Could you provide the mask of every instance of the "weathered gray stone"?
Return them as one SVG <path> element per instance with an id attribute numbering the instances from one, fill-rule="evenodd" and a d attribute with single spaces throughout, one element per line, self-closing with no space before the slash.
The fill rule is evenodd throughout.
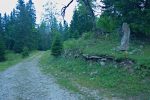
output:
<path id="1" fill-rule="evenodd" d="M 105 66 L 105 62 L 101 61 L 100 64 L 101 66 Z"/>
<path id="2" fill-rule="evenodd" d="M 122 30 L 123 36 L 121 40 L 121 44 L 119 48 L 119 50 L 124 51 L 128 50 L 129 46 L 130 34 L 130 28 L 128 24 L 127 23 L 123 23 L 122 28 Z"/>

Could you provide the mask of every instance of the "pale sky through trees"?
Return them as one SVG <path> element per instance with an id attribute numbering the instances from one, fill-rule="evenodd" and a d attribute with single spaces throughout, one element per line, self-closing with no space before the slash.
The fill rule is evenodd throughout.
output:
<path id="1" fill-rule="evenodd" d="M 13 9 L 14 7 L 15 9 L 18 0 L 0 0 L 0 13 L 4 14 L 6 12 L 7 14 L 11 14 L 10 13 Z M 49 0 L 33 0 L 35 6 L 37 18 L 37 23 L 40 23 L 40 20 L 43 14 L 44 8 L 43 10 L 43 6 L 46 2 L 47 1 L 51 1 Z M 67 9 L 65 19 L 66 19 L 68 23 L 70 23 L 73 13 L 73 11 L 75 7 L 76 3 L 75 2 L 71 5 L 69 5 L 71 6 Z M 53 1 L 55 4 L 56 2 L 56 9 L 58 9 L 60 11 L 63 6 L 64 5 L 68 3 L 70 1 L 66 0 L 50 0 Z M 23 0 L 27 2 L 29 0 Z"/>

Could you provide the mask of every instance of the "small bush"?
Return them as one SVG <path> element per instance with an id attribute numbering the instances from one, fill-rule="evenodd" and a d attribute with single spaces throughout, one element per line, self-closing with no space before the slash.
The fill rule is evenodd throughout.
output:
<path id="1" fill-rule="evenodd" d="M 147 66 L 143 64 L 141 65 L 139 65 L 136 69 L 138 73 L 139 74 L 141 74 L 139 75 L 143 77 L 150 76 L 150 66 Z"/>
<path id="2" fill-rule="evenodd" d="M 23 49 L 22 56 L 23 58 L 29 56 L 29 51 L 28 47 L 24 47 Z"/>
<path id="3" fill-rule="evenodd" d="M 87 32 L 83 34 L 82 37 L 82 38 L 86 40 L 87 39 L 91 39 L 93 37 L 94 33 L 90 32 Z"/>

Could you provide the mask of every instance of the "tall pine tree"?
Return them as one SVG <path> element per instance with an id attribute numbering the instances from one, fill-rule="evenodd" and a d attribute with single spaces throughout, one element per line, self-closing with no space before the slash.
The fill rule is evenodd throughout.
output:
<path id="1" fill-rule="evenodd" d="M 0 37 L 0 62 L 5 60 L 5 52 L 4 39 L 3 41 L 1 34 Z"/>
<path id="2" fill-rule="evenodd" d="M 2 20 L 1 13 L 0 14 L 0 62 L 5 60 L 5 49 L 4 45 L 3 32 Z"/>
<path id="3" fill-rule="evenodd" d="M 8 37 L 9 35 L 7 45 L 7 49 L 12 50 L 13 50 L 13 49 L 15 42 L 15 36 L 17 28 L 16 25 L 16 12 L 14 8 L 10 15 L 10 20 L 8 26 Z"/>
<path id="4" fill-rule="evenodd" d="M 16 26 L 17 28 L 15 38 L 14 51 L 19 53 L 22 52 L 24 46 L 26 45 L 27 41 L 27 30 L 26 17 L 25 4 L 23 0 L 18 0 L 17 11 L 16 9 L 17 17 Z"/>
<path id="5" fill-rule="evenodd" d="M 69 39 L 69 34 L 70 36 L 69 31 L 69 27 L 67 22 L 65 20 L 64 23 L 63 33 L 64 33 L 63 39 L 64 41 L 68 39 Z"/>
<path id="6" fill-rule="evenodd" d="M 81 4 L 79 7 L 79 8 L 74 11 L 73 19 L 72 19 L 70 27 L 70 33 L 72 34 L 70 34 L 72 38 L 79 38 L 84 32 L 88 32 L 93 30 L 93 24 L 91 16 L 89 16 L 89 14 Z"/>
<path id="7" fill-rule="evenodd" d="M 33 49 L 37 49 L 37 40 L 38 42 L 37 37 L 37 32 L 35 28 L 36 22 L 36 13 L 33 1 L 31 0 L 29 0 L 26 6 L 27 16 L 28 31 L 28 45 L 27 43 L 28 48 L 32 50 Z"/>
<path id="8" fill-rule="evenodd" d="M 3 34 L 3 30 L 2 17 L 0 12 L 0 33 L 1 37 Z"/>

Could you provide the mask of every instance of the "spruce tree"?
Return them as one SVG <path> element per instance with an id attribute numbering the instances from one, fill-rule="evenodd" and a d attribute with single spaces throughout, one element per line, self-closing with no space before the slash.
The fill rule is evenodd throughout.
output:
<path id="1" fill-rule="evenodd" d="M 1 34 L 0 37 L 0 62 L 5 60 L 5 47 L 3 39 L 1 38 Z"/>
<path id="2" fill-rule="evenodd" d="M 32 27 L 33 29 L 35 27 L 36 17 L 36 13 L 33 1 L 31 0 L 29 0 L 26 7 L 27 13 L 30 21 L 28 21 L 32 24 L 30 24 Z"/>
<path id="3" fill-rule="evenodd" d="M 2 19 L 1 12 L 0 15 L 0 33 L 1 37 L 3 34 L 3 30 Z"/>
<path id="4" fill-rule="evenodd" d="M 84 10 L 82 6 L 78 6 L 80 7 L 74 11 L 73 18 L 70 25 L 70 34 L 71 32 L 70 37 L 73 38 L 78 38 L 85 32 L 93 31 L 92 30 L 93 28 L 92 19 L 88 14 L 86 11 L 87 10 Z"/>
<path id="5" fill-rule="evenodd" d="M 53 16 L 51 24 L 51 31 L 54 32 L 59 31 L 59 27 L 58 22 L 55 16 Z"/>
<path id="6" fill-rule="evenodd" d="M 5 45 L 6 49 L 10 49 L 10 45 L 12 36 L 12 32 L 13 33 L 11 29 L 11 16 L 12 18 L 11 14 L 10 16 L 5 13 L 4 16 L 3 20 L 4 34 Z"/>
<path id="7" fill-rule="evenodd" d="M 80 26 L 79 23 L 79 15 L 77 10 L 75 10 L 73 16 L 73 18 L 70 25 L 70 31 L 71 35 L 70 33 L 70 38 L 78 38 L 78 33 L 79 35 L 78 28 Z"/>
<path id="8" fill-rule="evenodd" d="M 28 22 L 26 22 L 28 26 L 28 35 L 27 33 L 28 37 L 27 35 L 28 38 L 27 45 L 26 45 L 30 50 L 37 49 L 37 40 L 38 42 L 37 37 L 37 30 L 35 29 L 36 21 L 36 13 L 33 1 L 31 0 L 29 0 L 27 4 L 26 5 L 26 15 L 27 13 L 26 21 Z"/>
<path id="9" fill-rule="evenodd" d="M 17 28 L 16 25 L 16 12 L 14 8 L 10 15 L 10 20 L 8 26 L 8 35 L 7 48 L 9 50 L 13 50 L 15 41 L 15 36 Z"/>
<path id="10" fill-rule="evenodd" d="M 69 27 L 67 22 L 65 20 L 64 25 L 64 31 L 63 29 L 64 33 L 63 31 L 64 34 L 63 39 L 64 41 L 68 39 L 69 39 L 69 34 L 70 36 L 69 31 Z"/>
<path id="11" fill-rule="evenodd" d="M 61 21 L 59 24 L 59 33 L 63 35 L 63 27 Z"/>
<path id="12" fill-rule="evenodd" d="M 59 33 L 55 33 L 55 37 L 52 44 L 51 51 L 51 55 L 55 56 L 56 57 L 62 56 L 61 55 L 63 51 L 63 45 L 61 39 L 61 37 Z"/>
<path id="13" fill-rule="evenodd" d="M 17 29 L 16 31 L 15 38 L 14 51 L 18 53 L 21 53 L 27 42 L 27 31 L 28 31 L 27 27 L 28 25 L 26 23 L 26 13 L 24 0 L 18 0 L 18 3 L 16 11 L 17 17 L 16 25 Z"/>
<path id="14" fill-rule="evenodd" d="M 0 62 L 5 60 L 5 49 L 3 37 L 3 31 L 2 20 L 1 13 L 0 15 Z"/>
<path id="15" fill-rule="evenodd" d="M 47 30 L 46 24 L 43 20 L 38 28 L 38 38 L 39 36 L 38 43 L 38 50 L 49 50 L 51 45 L 50 46 L 51 42 L 50 43 L 51 39 L 49 32 L 48 34 L 46 30 Z"/>

